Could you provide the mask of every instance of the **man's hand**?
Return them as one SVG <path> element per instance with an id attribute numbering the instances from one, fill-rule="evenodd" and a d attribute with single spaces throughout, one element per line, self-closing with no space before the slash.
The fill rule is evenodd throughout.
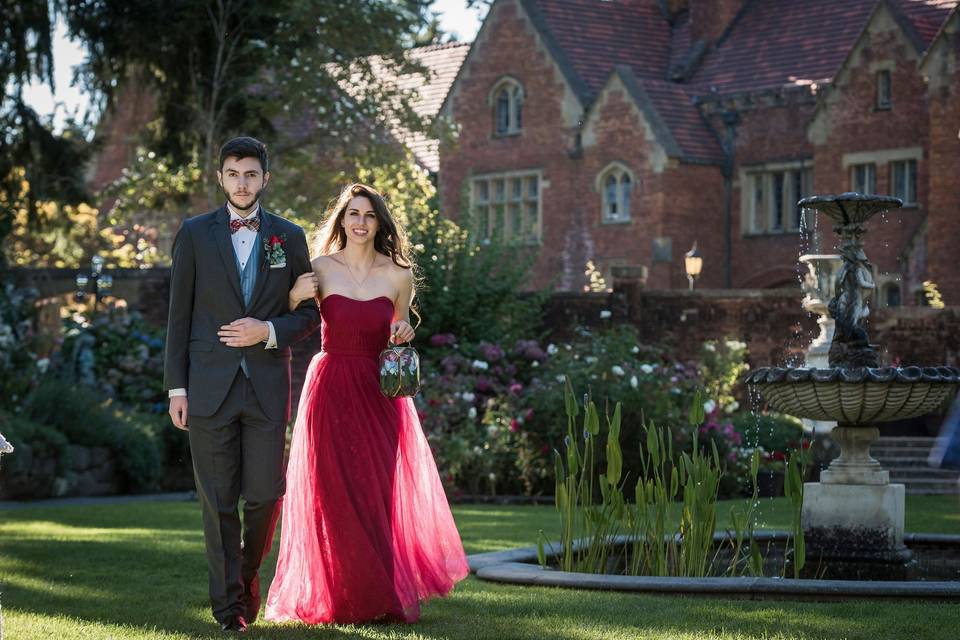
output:
<path id="1" fill-rule="evenodd" d="M 175 427 L 185 431 L 190 430 L 187 424 L 188 406 L 188 401 L 186 396 L 175 396 L 170 398 L 169 414 Z"/>
<path id="2" fill-rule="evenodd" d="M 248 347 L 266 341 L 269 337 L 269 328 L 265 321 L 247 317 L 236 320 L 227 325 L 221 326 L 218 334 L 222 343 L 230 347 Z"/>

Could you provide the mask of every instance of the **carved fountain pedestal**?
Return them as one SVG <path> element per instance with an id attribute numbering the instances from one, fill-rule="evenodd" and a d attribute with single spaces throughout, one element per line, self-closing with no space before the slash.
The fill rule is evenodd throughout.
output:
<path id="1" fill-rule="evenodd" d="M 828 366 L 793 368 L 769 367 L 754 370 L 745 378 L 775 410 L 812 421 L 835 421 L 838 426 L 829 434 L 840 445 L 841 453 L 821 475 L 821 482 L 805 483 L 801 518 L 805 536 L 808 574 L 830 578 L 879 579 L 912 579 L 915 566 L 910 550 L 904 545 L 905 486 L 889 483 L 889 474 L 869 453 L 870 446 L 879 436 L 880 422 L 923 415 L 939 408 L 957 392 L 960 370 L 952 367 L 881 367 L 875 345 L 869 343 L 865 321 L 869 314 L 868 302 L 874 288 L 873 268 L 863 252 L 864 222 L 877 213 L 903 204 L 896 198 L 848 193 L 835 196 L 817 196 L 800 200 L 800 206 L 815 209 L 829 217 L 840 237 L 841 267 L 836 276 L 835 292 L 827 307 L 836 327 L 828 352 Z"/>

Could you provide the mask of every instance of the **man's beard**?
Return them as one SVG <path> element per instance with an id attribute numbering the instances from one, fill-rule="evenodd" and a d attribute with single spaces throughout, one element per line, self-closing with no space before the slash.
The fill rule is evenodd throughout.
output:
<path id="1" fill-rule="evenodd" d="M 245 211 L 253 207 L 260 199 L 265 187 L 260 189 L 255 193 L 254 198 L 250 204 L 246 207 L 243 206 L 234 201 L 226 190 L 221 187 L 222 190 L 229 204 L 236 210 L 241 211 Z"/>

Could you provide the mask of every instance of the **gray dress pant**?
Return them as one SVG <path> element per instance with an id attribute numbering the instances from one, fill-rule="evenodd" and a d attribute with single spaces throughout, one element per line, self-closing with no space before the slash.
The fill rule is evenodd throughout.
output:
<path id="1" fill-rule="evenodd" d="M 214 415 L 208 417 L 188 416 L 189 437 L 197 490 L 201 506 L 209 577 L 209 591 L 214 618 L 222 622 L 229 615 L 244 615 L 243 593 L 245 584 L 256 578 L 262 560 L 270 551 L 285 488 L 284 452 L 286 423 L 272 420 L 265 415 L 256 397 L 250 380 L 239 370 L 223 403 Z M 244 499 L 242 527 L 238 508 L 240 496 Z"/>

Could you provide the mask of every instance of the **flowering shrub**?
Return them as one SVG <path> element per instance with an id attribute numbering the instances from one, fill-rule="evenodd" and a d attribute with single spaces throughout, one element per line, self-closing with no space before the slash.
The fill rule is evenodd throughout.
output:
<path id="1" fill-rule="evenodd" d="M 582 329 L 572 343 L 541 345 L 537 340 L 518 340 L 508 346 L 487 341 L 470 344 L 449 333 L 430 335 L 426 355 L 424 390 L 417 402 L 423 424 L 450 490 L 474 493 L 549 493 L 553 487 L 551 451 L 562 450 L 566 428 L 564 381 L 568 376 L 577 394 L 586 394 L 601 407 L 622 403 L 621 441 L 626 472 L 638 477 L 644 421 L 671 431 L 674 451 L 691 450 L 694 430 L 688 424 L 688 408 L 698 389 L 713 389 L 716 395 L 704 402 L 705 423 L 700 427 L 700 442 L 713 438 L 732 469 L 724 494 L 737 494 L 748 479 L 750 450 L 741 446 L 743 438 L 726 416 L 738 407 L 732 393 L 735 376 L 744 369 L 745 348 L 728 340 L 704 349 L 709 356 L 702 362 L 675 362 L 664 350 L 640 344 L 634 328 L 622 326 L 594 333 Z"/>
<path id="2" fill-rule="evenodd" d="M 535 341 L 517 341 L 510 349 L 491 342 L 461 345 L 453 334 L 434 334 L 429 341 L 431 346 L 423 391 L 416 400 L 424 430 L 431 444 L 449 490 L 473 493 L 533 493 L 546 476 L 549 448 L 523 426 L 532 420 L 534 414 L 523 400 L 532 371 L 536 370 L 546 355 Z"/>
<path id="3" fill-rule="evenodd" d="M 161 372 L 163 368 L 164 332 L 146 324 L 140 314 L 121 307 L 110 309 L 89 319 L 81 314 L 75 313 L 65 321 L 65 330 L 60 364 L 67 375 L 88 386 L 95 387 L 107 396 L 127 405 L 146 412 L 163 413 L 167 410 Z"/>

